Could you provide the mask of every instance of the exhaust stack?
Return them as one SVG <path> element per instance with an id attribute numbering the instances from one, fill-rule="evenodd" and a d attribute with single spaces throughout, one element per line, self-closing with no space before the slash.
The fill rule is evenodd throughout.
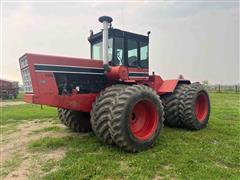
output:
<path id="1" fill-rule="evenodd" d="M 103 66 L 105 71 L 108 71 L 109 70 L 108 53 L 108 30 L 109 26 L 113 20 L 111 17 L 107 16 L 102 16 L 98 18 L 99 22 L 103 23 L 103 28 L 102 45 L 103 43 L 102 47 L 104 48 L 102 48 L 103 52 L 102 51 L 103 57 Z"/>

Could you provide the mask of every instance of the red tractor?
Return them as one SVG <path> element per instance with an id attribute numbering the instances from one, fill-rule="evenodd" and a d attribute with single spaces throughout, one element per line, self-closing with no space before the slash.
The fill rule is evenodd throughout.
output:
<path id="1" fill-rule="evenodd" d="M 193 130 L 198 130 L 206 127 L 209 118 L 210 110 L 210 103 L 208 93 L 200 83 L 192 83 L 188 80 L 183 79 L 163 80 L 159 75 L 149 74 L 149 34 L 145 36 L 113 28 L 111 24 L 112 18 L 107 16 L 103 16 L 98 19 L 103 25 L 103 30 L 95 35 L 92 30 L 88 39 L 91 45 L 91 59 L 87 59 L 33 54 L 28 53 L 22 56 L 19 60 L 25 91 L 24 100 L 30 103 L 46 105 L 57 107 L 59 118 L 63 124 L 77 132 L 87 132 L 92 130 L 99 140 L 107 144 L 116 145 L 122 149 L 129 152 L 137 152 L 149 148 L 158 138 L 163 127 L 163 121 L 166 125 Z"/>

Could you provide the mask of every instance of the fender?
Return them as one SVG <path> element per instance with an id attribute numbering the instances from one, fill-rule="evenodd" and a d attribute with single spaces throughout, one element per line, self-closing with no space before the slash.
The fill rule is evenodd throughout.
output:
<path id="1" fill-rule="evenodd" d="M 158 87 L 157 93 L 160 95 L 168 93 L 173 93 L 177 85 L 181 83 L 184 84 L 191 84 L 190 80 L 180 79 L 174 79 L 170 80 L 164 80 L 164 81 L 160 87 L 159 89 Z"/>

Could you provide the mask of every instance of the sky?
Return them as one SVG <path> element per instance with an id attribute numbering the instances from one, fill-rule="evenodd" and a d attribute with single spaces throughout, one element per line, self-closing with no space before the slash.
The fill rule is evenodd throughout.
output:
<path id="1" fill-rule="evenodd" d="M 140 2 L 100 2 L 96 1 L 90 2 L 25 2 L 12 2 L 4 1 L 2 4 L 2 27 L 1 31 L 2 35 L 1 41 L 2 45 L 2 60 L 1 62 L 2 78 L 22 82 L 19 67 L 18 58 L 26 52 L 33 53 L 75 57 L 90 58 L 90 51 L 88 39 L 90 29 L 97 33 L 102 28 L 102 24 L 98 22 L 98 16 L 107 15 L 113 18 L 113 27 L 145 35 L 151 30 L 150 41 L 150 72 L 153 71 L 164 79 L 172 79 L 176 78 L 181 74 L 187 79 L 194 81 L 199 81 L 208 80 L 210 84 L 240 84 L 239 46 L 239 3 L 236 1 L 173 1 L 165 2 L 161 1 L 157 2 L 148 1 Z"/>

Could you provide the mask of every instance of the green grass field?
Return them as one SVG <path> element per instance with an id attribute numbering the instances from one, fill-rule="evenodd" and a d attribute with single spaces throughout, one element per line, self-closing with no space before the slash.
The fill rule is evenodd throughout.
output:
<path id="1" fill-rule="evenodd" d="M 51 152 L 64 148 L 65 154 L 61 159 L 57 160 L 51 159 L 41 163 L 40 172 L 40 176 L 36 176 L 35 173 L 30 174 L 30 178 L 35 179 L 64 179 L 172 179 L 240 179 L 240 94 L 210 93 L 211 103 L 211 114 L 208 127 L 200 131 L 189 131 L 182 129 L 176 129 L 165 127 L 162 133 L 153 148 L 143 152 L 133 154 L 124 152 L 117 147 L 113 147 L 100 143 L 92 133 L 82 134 L 70 133 L 67 128 L 57 126 L 58 122 L 57 118 L 56 109 L 49 107 L 45 107 L 42 109 L 36 105 L 24 105 L 1 108 L 2 112 L 1 122 L 3 135 L 13 133 L 18 130 L 18 126 L 27 122 L 37 120 L 41 122 L 46 122 L 50 118 L 53 123 L 51 126 L 42 128 L 32 132 L 33 134 L 50 132 L 65 135 L 63 136 L 42 136 L 27 143 L 26 148 L 28 152 L 34 154 L 38 153 L 46 155 Z M 10 172 L 19 167 L 24 158 L 14 158 L 13 163 L 10 158 L 7 162 L 3 163 L 4 172 L 1 177 L 7 176 Z M 36 171 L 33 166 L 32 171 Z"/>

